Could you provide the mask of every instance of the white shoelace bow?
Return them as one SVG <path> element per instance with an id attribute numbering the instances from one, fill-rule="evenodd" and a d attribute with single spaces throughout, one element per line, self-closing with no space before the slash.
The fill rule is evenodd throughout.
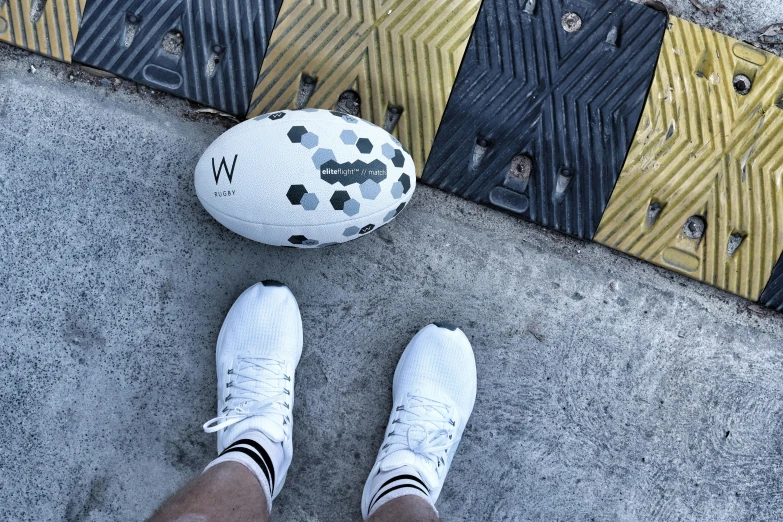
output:
<path id="1" fill-rule="evenodd" d="M 291 377 L 284 374 L 284 364 L 277 360 L 262 358 L 238 358 L 234 368 L 227 370 L 230 376 L 224 401 L 225 406 L 220 415 L 204 424 L 203 428 L 206 433 L 216 432 L 250 417 L 261 416 L 280 427 L 281 432 L 287 434 L 290 428 L 289 405 L 291 393 L 290 387 Z"/>
<path id="2" fill-rule="evenodd" d="M 444 402 L 434 400 L 414 394 L 408 394 L 403 405 L 397 407 L 397 411 L 403 411 L 408 414 L 405 420 L 399 418 L 393 421 L 394 427 L 382 449 L 386 454 L 383 459 L 399 451 L 409 451 L 431 462 L 439 477 L 445 464 L 445 456 L 453 445 L 457 442 L 453 438 L 457 426 L 451 415 L 452 407 Z"/>

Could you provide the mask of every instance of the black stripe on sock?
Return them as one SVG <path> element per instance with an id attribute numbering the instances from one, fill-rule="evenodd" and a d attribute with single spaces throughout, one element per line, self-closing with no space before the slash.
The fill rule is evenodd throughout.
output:
<path id="1" fill-rule="evenodd" d="M 256 450 L 263 460 L 266 468 L 268 472 L 267 477 L 270 483 L 270 489 L 273 494 L 275 490 L 275 471 L 270 457 L 265 449 L 257 442 L 251 439 L 242 439 L 235 442 L 226 448 L 221 455 L 225 453 L 230 449 L 240 445 L 247 445 Z"/>
<path id="2" fill-rule="evenodd" d="M 393 477 L 385 482 L 381 487 L 380 485 L 379 491 L 388 485 L 396 481 L 405 479 L 410 480 L 417 482 L 423 486 L 428 492 L 430 490 L 425 483 L 417 476 L 405 474 L 406 475 L 400 475 Z"/>
<path id="3" fill-rule="evenodd" d="M 373 505 L 379 501 L 386 495 L 391 492 L 403 488 L 410 488 L 415 489 L 423 493 L 429 497 L 429 493 L 423 490 L 417 486 L 410 484 L 402 484 L 388 489 L 375 499 L 375 501 L 370 504 L 370 511 Z"/>
<path id="4" fill-rule="evenodd" d="M 405 475 L 399 475 L 391 478 L 378 488 L 378 492 L 376 492 L 376 497 L 383 488 L 392 483 L 399 480 L 411 480 L 417 482 L 422 485 L 429 495 L 429 489 L 425 483 L 418 477 L 411 475 Z M 370 505 L 374 504 L 375 498 L 374 496 L 370 503 Z M 415 487 L 414 485 L 410 487 Z"/>
<path id="5" fill-rule="evenodd" d="M 259 456 L 258 454 L 251 450 L 243 447 L 233 447 L 225 449 L 221 456 L 231 452 L 240 452 L 247 455 L 253 459 L 259 467 L 263 473 L 271 487 L 272 482 L 271 481 L 269 472 L 265 464 Z"/>

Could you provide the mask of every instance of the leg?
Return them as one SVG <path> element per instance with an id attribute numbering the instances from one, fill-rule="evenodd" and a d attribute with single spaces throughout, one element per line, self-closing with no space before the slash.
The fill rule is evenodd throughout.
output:
<path id="1" fill-rule="evenodd" d="M 297 303 L 289 289 L 275 281 L 265 281 L 246 290 L 233 305 L 224 322 L 217 340 L 216 363 L 218 378 L 218 416 L 204 424 L 204 431 L 218 433 L 218 457 L 209 464 L 203 474 L 173 496 L 154 516 L 153 521 L 208 522 L 213 520 L 228 521 L 268 521 L 272 502 L 282 488 L 292 459 L 292 411 L 294 396 L 294 373 L 302 352 L 302 325 Z"/>
<path id="2" fill-rule="evenodd" d="M 474 404 L 477 386 L 475 361 L 470 342 L 462 331 L 451 325 L 436 324 L 425 327 L 413 338 L 400 358 L 393 380 L 393 406 L 384 440 L 366 483 L 362 499 L 362 516 L 373 522 L 399 521 L 418 522 L 439 521 L 434 505 L 438 498 Z"/>
<path id="3" fill-rule="evenodd" d="M 163 504 L 148 522 L 210 522 L 214 521 L 237 522 L 269 522 L 268 510 L 264 493 L 257 479 L 245 466 L 234 462 L 229 462 L 213 466 L 203 474 L 192 481 Z"/>
<path id="4" fill-rule="evenodd" d="M 440 520 L 435 510 L 429 502 L 417 496 L 411 495 L 407 495 L 395 499 L 388 502 L 380 507 L 368 518 L 368 522 L 439 522 Z"/>

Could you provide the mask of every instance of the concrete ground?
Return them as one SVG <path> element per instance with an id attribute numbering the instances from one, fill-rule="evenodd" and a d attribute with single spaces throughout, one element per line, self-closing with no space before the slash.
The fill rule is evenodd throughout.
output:
<path id="1" fill-rule="evenodd" d="M 200 207 L 192 185 L 193 168 L 203 149 L 227 127 L 225 119 L 197 113 L 191 104 L 122 82 L 95 79 L 74 68 L 2 46 L 0 50 L 0 328 L 0 399 L 4 407 L 0 453 L 0 520 L 124 521 L 141 519 L 215 457 L 216 439 L 200 430 L 215 410 L 214 344 L 225 313 L 243 288 L 268 277 L 286 281 L 300 300 L 306 343 L 298 372 L 294 461 L 286 486 L 274 506 L 276 521 L 339 521 L 360 519 L 360 492 L 387 423 L 393 368 L 408 339 L 431 320 L 448 320 L 461 325 L 474 344 L 479 372 L 478 401 L 438 506 L 447 520 L 630 520 L 781 520 L 783 514 L 783 315 L 598 246 L 576 241 L 423 186 L 397 221 L 357 241 L 324 250 L 277 249 L 250 242 L 222 228 Z M 783 22 L 783 7 L 775 0 L 759 19 L 776 10 Z"/>
<path id="2" fill-rule="evenodd" d="M 760 37 L 770 25 L 783 23 L 783 3 L 779 0 L 657 0 L 663 3 L 671 14 L 757 46 L 779 55 L 783 55 L 783 31 L 776 37 Z M 643 4 L 647 0 L 632 0 L 637 3 Z"/>
<path id="3" fill-rule="evenodd" d="M 783 3 L 779 0 L 657 0 L 665 5 L 670 13 L 690 21 L 763 48 L 779 55 L 783 55 L 783 31 L 777 37 L 760 37 L 765 29 L 774 24 L 783 23 Z M 645 0 L 632 0 L 638 3 L 645 3 Z"/>

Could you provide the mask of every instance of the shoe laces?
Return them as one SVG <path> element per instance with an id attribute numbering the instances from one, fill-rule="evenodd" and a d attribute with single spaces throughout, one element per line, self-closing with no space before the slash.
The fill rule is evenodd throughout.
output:
<path id="1" fill-rule="evenodd" d="M 289 416 L 292 378 L 284 373 L 284 363 L 274 359 L 252 357 L 238 358 L 233 368 L 228 370 L 229 380 L 226 385 L 227 395 L 224 399 L 225 406 L 220 415 L 204 424 L 203 428 L 206 433 L 215 432 L 251 417 L 260 417 L 278 426 L 281 430 L 264 430 L 279 432 L 289 436 L 291 421 Z M 282 442 L 279 438 L 265 433 L 270 439 Z"/>
<path id="2" fill-rule="evenodd" d="M 453 439 L 456 431 L 456 423 L 453 418 L 453 406 L 445 402 L 421 396 L 416 393 L 409 393 L 402 405 L 397 407 L 396 411 L 408 413 L 400 416 L 392 422 L 393 427 L 388 436 L 388 440 L 381 448 L 385 454 L 383 460 L 395 453 L 403 451 L 410 452 L 421 457 L 431 463 L 439 477 L 445 470 L 445 456 L 458 440 Z"/>

